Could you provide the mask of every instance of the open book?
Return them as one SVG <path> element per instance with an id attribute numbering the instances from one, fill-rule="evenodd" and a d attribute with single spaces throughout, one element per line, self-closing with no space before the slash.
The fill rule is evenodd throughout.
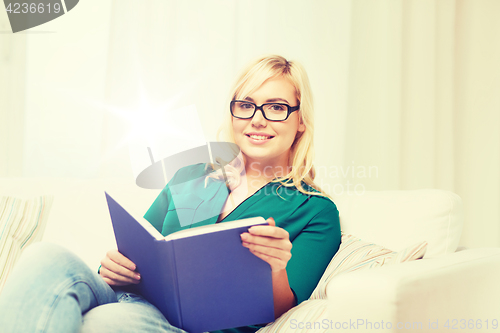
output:
<path id="1" fill-rule="evenodd" d="M 138 292 L 159 309 L 173 326 L 195 333 L 270 322 L 274 320 L 274 309 L 271 270 L 269 264 L 254 255 L 241 244 L 240 234 L 247 231 L 252 225 L 266 225 L 265 220 L 261 217 L 214 224 L 183 230 L 164 237 L 144 218 L 134 218 L 106 192 L 107 200 L 119 252 L 135 263 L 142 280 L 137 286 Z"/>

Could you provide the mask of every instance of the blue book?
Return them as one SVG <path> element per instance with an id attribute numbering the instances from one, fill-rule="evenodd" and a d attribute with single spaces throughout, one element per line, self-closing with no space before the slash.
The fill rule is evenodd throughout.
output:
<path id="1" fill-rule="evenodd" d="M 158 308 L 172 325 L 193 333 L 210 331 L 249 325 L 262 324 L 274 321 L 274 308 L 271 269 L 269 264 L 254 255 L 246 248 L 242 246 L 240 235 L 254 225 L 266 225 L 265 220 L 261 217 L 214 224 L 183 230 L 164 237 L 144 218 L 134 218 L 106 192 L 106 197 L 115 234 L 118 250 L 136 264 L 137 270 L 141 275 L 141 282 L 136 286 L 139 293 Z"/>

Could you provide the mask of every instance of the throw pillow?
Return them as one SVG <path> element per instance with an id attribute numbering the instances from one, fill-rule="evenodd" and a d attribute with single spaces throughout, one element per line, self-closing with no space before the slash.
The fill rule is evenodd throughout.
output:
<path id="1" fill-rule="evenodd" d="M 427 248 L 427 242 L 422 242 L 409 247 L 399 252 L 392 251 L 382 246 L 364 241 L 350 234 L 343 234 L 341 240 L 340 248 L 332 259 L 325 271 L 317 286 L 311 295 L 310 299 L 326 298 L 326 286 L 334 277 L 340 273 L 375 267 L 390 264 L 395 264 L 423 258 Z"/>
<path id="2" fill-rule="evenodd" d="M 43 235 L 49 211 L 53 201 L 53 196 L 42 196 L 31 199 L 23 199 L 6 196 L 0 196 L 0 294 L 9 274 L 22 251 L 27 245 L 40 240 Z"/>

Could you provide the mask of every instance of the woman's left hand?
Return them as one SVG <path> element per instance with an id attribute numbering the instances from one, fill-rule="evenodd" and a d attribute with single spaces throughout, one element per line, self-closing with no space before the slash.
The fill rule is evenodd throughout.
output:
<path id="1" fill-rule="evenodd" d="M 289 235 L 287 231 L 275 225 L 275 220 L 271 217 L 266 221 L 270 224 L 267 226 L 254 226 L 249 228 L 249 232 L 240 234 L 243 246 L 247 247 L 253 254 L 265 261 L 270 265 L 273 272 L 277 272 L 286 268 L 287 264 L 291 257 L 291 251 L 292 245 L 289 239 Z"/>

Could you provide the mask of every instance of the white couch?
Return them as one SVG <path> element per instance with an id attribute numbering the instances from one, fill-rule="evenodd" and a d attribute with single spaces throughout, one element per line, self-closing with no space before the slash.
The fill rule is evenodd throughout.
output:
<path id="1" fill-rule="evenodd" d="M 97 270 L 100 265 L 100 261 L 107 251 L 116 247 L 113 231 L 106 202 L 104 191 L 107 191 L 132 213 L 137 216 L 142 216 L 147 210 L 158 194 L 160 190 L 148 190 L 137 187 L 131 180 L 115 179 L 61 179 L 39 178 L 0 178 L 0 195 L 8 195 L 28 198 L 39 195 L 53 195 L 54 199 L 49 214 L 42 240 L 64 246 L 77 254 L 93 269 Z"/>
<path id="2" fill-rule="evenodd" d="M 424 259 L 415 261 L 340 274 L 328 283 L 325 298 L 312 300 L 304 308 L 284 316 L 278 323 L 262 330 L 267 332 L 282 331 L 298 332 L 315 331 L 394 332 L 398 331 L 439 332 L 457 331 L 465 324 L 465 332 L 500 332 L 500 248 L 469 249 L 456 252 L 463 222 L 461 199 L 449 192 L 436 190 L 420 190 L 416 191 L 390 191 L 336 196 L 334 200 L 340 211 L 342 230 L 366 241 L 375 243 L 397 251 L 421 241 L 427 241 L 428 247 Z M 160 190 L 147 190 L 136 187 L 131 180 L 23 179 L 0 178 L 0 195 L 27 197 L 44 194 L 55 195 L 42 240 L 59 244 L 75 252 L 93 269 L 97 270 L 100 260 L 107 250 L 116 247 L 104 194 L 106 190 L 135 215 L 142 215 L 157 196 Z"/>
<path id="3" fill-rule="evenodd" d="M 427 239 L 429 246 L 424 259 L 391 266 L 386 266 L 339 275 L 327 286 L 328 306 L 328 317 L 333 319 L 335 324 L 356 321 L 356 332 L 500 332 L 500 248 L 457 249 L 463 222 L 462 202 L 458 196 L 450 192 L 435 190 L 414 191 L 399 191 L 373 192 L 357 197 L 349 197 L 343 202 L 339 201 L 342 229 L 370 241 L 398 250 L 420 239 Z"/>

